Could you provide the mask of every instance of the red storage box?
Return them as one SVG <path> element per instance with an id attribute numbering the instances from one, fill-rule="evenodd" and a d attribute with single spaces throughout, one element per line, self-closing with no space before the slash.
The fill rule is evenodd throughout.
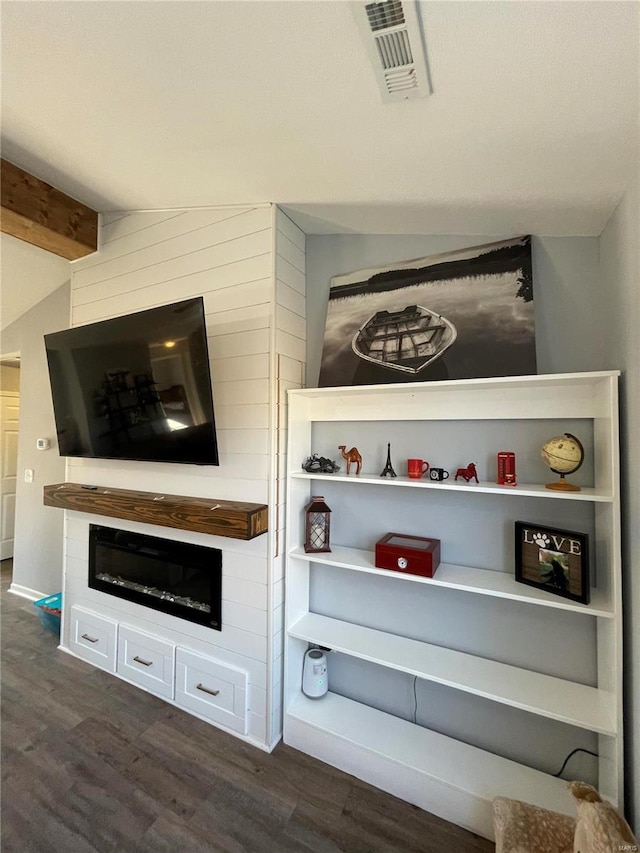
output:
<path id="1" fill-rule="evenodd" d="M 440 540 L 438 539 L 394 533 L 388 533 L 375 544 L 375 567 L 432 578 L 440 562 Z"/>

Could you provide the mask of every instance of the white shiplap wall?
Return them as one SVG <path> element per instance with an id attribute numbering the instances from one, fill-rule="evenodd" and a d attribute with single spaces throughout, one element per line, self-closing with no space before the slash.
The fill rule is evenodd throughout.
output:
<path id="1" fill-rule="evenodd" d="M 273 615 L 270 631 L 271 645 L 270 652 L 271 670 L 273 674 L 271 711 L 271 734 L 272 744 L 281 735 L 282 723 L 283 645 L 284 631 L 284 547 L 286 458 L 287 436 L 287 391 L 291 388 L 301 388 L 304 382 L 306 358 L 305 255 L 305 235 L 280 209 L 275 208 L 274 232 L 275 236 L 274 267 L 275 297 L 275 310 L 273 355 L 274 401 L 272 416 L 274 426 L 272 452 L 273 490 L 271 500 L 274 510 L 271 518 L 275 537 L 270 611 Z"/>
<path id="2" fill-rule="evenodd" d="M 220 458 L 220 467 L 138 462 L 74 459 L 68 461 L 67 479 L 73 482 L 269 504 L 270 533 L 247 542 L 68 512 L 66 522 L 65 614 L 72 604 L 80 604 L 246 670 L 249 674 L 249 740 L 270 749 L 279 739 L 281 728 L 282 614 L 283 588 L 282 529 L 284 514 L 280 501 L 284 468 L 282 426 L 285 422 L 284 397 L 287 387 L 300 387 L 305 358 L 304 235 L 281 211 L 270 205 L 115 214 L 102 218 L 99 253 L 72 264 L 72 326 L 81 325 L 199 295 L 204 299 Z M 220 633 L 90 590 L 87 586 L 88 525 L 91 521 L 219 548 L 223 551 L 223 629 Z M 68 646 L 68 618 L 63 619 L 63 645 Z"/>

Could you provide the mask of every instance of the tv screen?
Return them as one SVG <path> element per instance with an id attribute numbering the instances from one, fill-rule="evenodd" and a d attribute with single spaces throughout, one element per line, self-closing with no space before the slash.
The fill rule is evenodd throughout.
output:
<path id="1" fill-rule="evenodd" d="M 198 297 L 120 317 L 45 335 L 45 341 L 60 454 L 64 456 L 115 459 L 125 459 L 219 465 L 203 301 Z"/>

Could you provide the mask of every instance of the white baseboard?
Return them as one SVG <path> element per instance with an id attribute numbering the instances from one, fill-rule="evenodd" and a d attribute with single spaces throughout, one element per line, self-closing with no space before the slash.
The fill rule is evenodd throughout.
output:
<path id="1" fill-rule="evenodd" d="M 8 590 L 9 592 L 32 601 L 34 601 L 46 597 L 46 594 L 21 585 L 12 583 Z"/>
<path id="2" fill-rule="evenodd" d="M 491 801 L 410 768 L 374 751 L 336 737 L 316 727 L 289 716 L 285 718 L 285 743 L 389 793 L 447 821 L 490 840 L 494 840 Z"/>
<path id="3" fill-rule="evenodd" d="M 278 744 L 279 742 L 283 740 L 282 733 L 281 733 L 276 736 L 266 748 L 269 753 L 271 753 L 275 748 Z"/>

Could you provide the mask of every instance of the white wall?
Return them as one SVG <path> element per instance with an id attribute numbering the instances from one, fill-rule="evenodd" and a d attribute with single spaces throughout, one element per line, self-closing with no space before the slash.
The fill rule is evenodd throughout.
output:
<path id="1" fill-rule="evenodd" d="M 640 446 L 637 439 L 640 434 L 640 173 L 637 174 L 607 225 L 600 239 L 602 285 L 607 301 L 607 327 L 606 350 L 612 363 L 624 370 L 621 385 L 621 434 L 623 533 L 623 592 L 625 627 L 625 695 L 627 790 L 627 810 L 637 830 L 640 825 L 640 525 Z"/>
<path id="2" fill-rule="evenodd" d="M 273 238 L 270 206 L 130 214 L 101 223 L 101 252 L 74 264 L 72 282 L 72 325 L 77 326 L 202 294 L 204 301 L 220 459 L 220 467 L 112 460 L 69 459 L 67 477 L 68 481 L 210 498 L 269 503 L 270 330 L 272 311 Z M 263 744 L 267 742 L 268 696 L 267 668 L 269 636 L 267 632 L 269 533 L 248 542 L 148 527 L 146 533 L 220 548 L 223 553 L 223 630 L 219 632 L 189 624 L 175 626 L 176 620 L 87 589 L 87 529 L 91 516 L 69 515 L 65 590 L 68 604 L 79 603 L 112 616 L 132 620 L 152 634 L 165 626 L 189 635 L 189 645 L 249 672 L 249 736 Z M 146 531 L 139 524 L 131 529 Z"/>
<path id="3" fill-rule="evenodd" d="M 270 631 L 273 681 L 272 688 L 271 743 L 280 735 L 282 728 L 282 695 L 284 627 L 284 547 L 286 507 L 285 496 L 287 429 L 287 390 L 302 387 L 304 378 L 306 353 L 305 250 L 305 235 L 281 210 L 277 209 L 275 224 L 275 288 L 274 357 L 272 374 L 275 382 L 274 394 L 272 459 L 273 463 L 272 523 L 275 536 L 274 544 L 271 607 L 272 619 Z"/>
<path id="4" fill-rule="evenodd" d="M 271 746 L 279 736 L 283 590 L 278 512 L 278 483 L 282 473 L 277 454 L 285 413 L 281 404 L 286 387 L 299 386 L 305 354 L 304 301 L 304 237 L 285 215 L 268 205 L 114 215 L 102 220 L 100 253 L 73 264 L 72 291 L 72 326 L 81 325 L 202 294 L 204 300 L 220 461 L 219 467 L 111 460 L 69 459 L 67 481 L 220 499 L 268 503 L 269 533 L 248 542 L 117 521 L 117 526 L 222 549 L 223 557 L 223 631 L 212 631 L 87 589 L 88 524 L 94 517 L 70 512 L 67 525 L 66 606 L 76 603 L 135 624 L 152 633 L 169 630 L 189 646 L 249 672 L 249 738 L 262 746 Z"/>
<path id="5" fill-rule="evenodd" d="M 35 598 L 61 591 L 62 585 L 63 550 L 63 523 L 62 514 L 43 505 L 43 485 L 61 482 L 65 480 L 65 463 L 58 453 L 43 335 L 69 327 L 70 288 L 68 282 L 56 290 L 2 331 L 2 347 L 4 352 L 21 352 L 20 414 L 15 537 L 12 590 L 31 594 Z M 40 437 L 50 438 L 52 448 L 44 452 L 36 450 L 36 440 Z M 25 484 L 23 474 L 25 467 L 35 471 L 33 483 Z M 13 280 L 7 268 L 4 284 L 8 285 Z"/>
<path id="6" fill-rule="evenodd" d="M 68 261 L 45 250 L 2 232 L 0 236 L 0 247 L 2 282 L 0 293 L 0 328 L 4 329 L 60 286 L 68 282 L 70 275 L 70 265 Z M 7 350 L 3 345 L 2 352 L 6 354 Z"/>

